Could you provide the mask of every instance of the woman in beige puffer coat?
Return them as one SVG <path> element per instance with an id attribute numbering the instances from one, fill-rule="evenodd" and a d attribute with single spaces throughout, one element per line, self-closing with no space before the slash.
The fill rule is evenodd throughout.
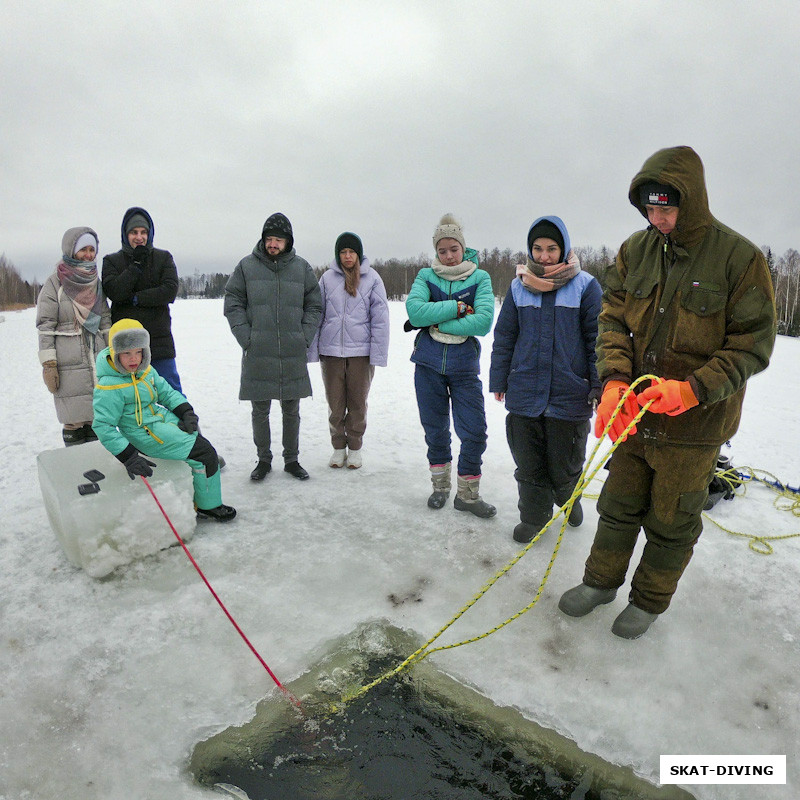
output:
<path id="1" fill-rule="evenodd" d="M 91 427 L 93 418 L 92 403 L 94 385 L 96 380 L 95 365 L 96 356 L 106 345 L 111 322 L 110 312 L 97 272 L 98 236 L 90 227 L 76 227 L 66 231 L 62 240 L 62 257 L 53 273 L 44 283 L 38 297 L 36 323 L 39 334 L 39 358 L 42 365 L 44 382 L 53 395 L 58 420 L 63 424 L 63 442 L 68 446 L 97 439 Z"/>

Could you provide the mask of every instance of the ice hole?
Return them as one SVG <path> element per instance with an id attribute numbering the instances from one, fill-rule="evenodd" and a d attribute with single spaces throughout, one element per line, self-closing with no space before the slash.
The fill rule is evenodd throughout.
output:
<path id="1" fill-rule="evenodd" d="M 574 742 L 525 718 L 513 708 L 497 706 L 486 697 L 438 670 L 428 659 L 398 677 L 388 679 L 360 697 L 341 706 L 342 697 L 399 664 L 423 643 L 407 633 L 384 623 L 370 623 L 335 643 L 313 668 L 287 687 L 303 706 L 301 714 L 277 691 L 259 703 L 253 720 L 239 727 L 230 727 L 196 744 L 188 768 L 197 782 L 227 796 L 257 800 L 411 800 L 415 798 L 478 800 L 522 798 L 526 800 L 694 800 L 692 795 L 676 786 L 656 786 L 637 777 L 630 769 L 614 765 L 579 749 Z"/>

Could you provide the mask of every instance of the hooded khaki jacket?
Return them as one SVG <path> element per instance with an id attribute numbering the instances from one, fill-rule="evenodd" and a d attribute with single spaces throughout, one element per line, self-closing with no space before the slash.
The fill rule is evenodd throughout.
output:
<path id="1" fill-rule="evenodd" d="M 714 218 L 709 210 L 702 161 L 689 146 L 664 149 L 651 156 L 631 182 L 629 200 L 647 218 L 639 197 L 640 185 L 650 182 L 666 183 L 681 192 L 676 229 L 667 237 L 652 226 L 631 236 L 621 246 L 615 264 L 607 269 L 602 311 L 599 318 L 598 369 L 601 380 L 619 379 L 628 382 L 644 374 L 654 374 L 666 379 L 688 380 L 699 400 L 699 405 L 675 417 L 647 412 L 638 427 L 640 437 L 661 444 L 720 445 L 734 434 L 738 427 L 747 379 L 767 367 L 775 339 L 774 295 L 766 261 L 758 247 Z"/>

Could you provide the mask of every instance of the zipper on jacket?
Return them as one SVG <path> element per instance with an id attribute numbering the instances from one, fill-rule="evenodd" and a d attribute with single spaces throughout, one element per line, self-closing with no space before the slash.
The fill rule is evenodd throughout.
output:
<path id="1" fill-rule="evenodd" d="M 279 400 L 282 400 L 283 380 L 283 360 L 281 357 L 281 343 L 280 320 L 281 293 L 280 288 L 280 277 L 279 270 L 276 268 L 275 274 L 276 276 L 276 295 L 277 299 L 276 306 L 276 330 L 278 346 L 279 381 Z M 277 258 L 276 259 L 276 267 L 277 267 Z"/>
<path id="2" fill-rule="evenodd" d="M 157 436 L 152 432 L 148 426 L 143 426 L 148 435 L 152 437 L 157 443 L 162 444 L 165 442 Z"/>

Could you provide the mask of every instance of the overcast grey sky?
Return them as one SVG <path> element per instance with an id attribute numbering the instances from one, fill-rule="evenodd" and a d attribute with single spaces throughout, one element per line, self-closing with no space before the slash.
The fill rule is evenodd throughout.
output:
<path id="1" fill-rule="evenodd" d="M 166 0 L 151 2 L 4 0 L 1 14 L 0 248 L 27 278 L 45 279 L 58 259 L 64 230 L 88 224 L 99 232 L 101 255 L 119 249 L 121 215 L 131 205 L 145 206 L 155 219 L 155 245 L 171 250 L 181 273 L 228 271 L 253 248 L 268 214 L 282 210 L 293 223 L 297 251 L 315 265 L 329 262 L 336 236 L 346 229 L 360 234 L 371 259 L 432 253 L 431 233 L 443 212 L 461 217 L 469 246 L 523 249 L 528 225 L 539 214 L 558 214 L 565 220 L 574 244 L 613 247 L 645 223 L 627 201 L 628 183 L 648 155 L 662 147 L 688 143 L 704 159 L 712 213 L 759 245 L 769 244 L 779 254 L 800 244 L 796 182 L 800 176 L 800 4 L 795 0 L 670 0 L 589 0 L 468 2 L 396 0 L 313 2 Z"/>

